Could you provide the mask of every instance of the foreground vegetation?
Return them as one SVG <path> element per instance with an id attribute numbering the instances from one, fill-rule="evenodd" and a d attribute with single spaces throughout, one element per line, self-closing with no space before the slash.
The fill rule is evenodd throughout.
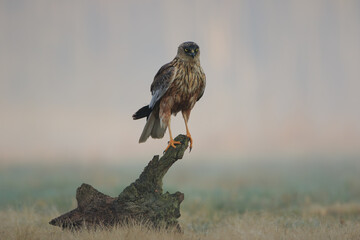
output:
<path id="1" fill-rule="evenodd" d="M 114 197 L 141 172 L 142 166 L 105 166 L 84 167 L 80 165 L 36 166 L 25 165 L 0 167 L 0 239 L 29 239 L 146 239 L 351 239 L 360 239 L 360 173 L 360 163 L 356 159 L 343 161 L 301 161 L 286 162 L 276 161 L 262 162 L 258 161 L 238 163 L 229 163 L 222 166 L 217 163 L 210 163 L 205 171 L 202 164 L 197 165 L 193 162 L 184 162 L 171 170 L 165 178 L 165 190 L 172 192 L 179 190 L 185 193 L 185 199 L 182 205 L 180 223 L 184 231 L 183 234 L 162 230 L 150 230 L 143 225 L 136 225 L 91 231 L 72 232 L 64 231 L 48 224 L 49 220 L 75 207 L 75 190 L 83 181 Z"/>
<path id="2" fill-rule="evenodd" d="M 59 228 L 53 227 L 47 224 L 48 220 L 58 214 L 56 211 L 37 211 L 33 209 L 24 209 L 21 211 L 8 210 L 0 212 L 0 239 L 17 240 L 24 240 L 47 239 L 51 240 L 66 239 L 72 240 L 105 239 L 211 239 L 290 239 L 337 239 L 341 240 L 346 239 L 360 239 L 360 226 L 359 222 L 348 220 L 339 221 L 337 218 L 331 217 L 307 216 L 303 217 L 295 216 L 288 216 L 265 213 L 247 213 L 235 216 L 229 216 L 223 217 L 205 231 L 194 230 L 191 226 L 192 224 L 197 225 L 199 221 L 208 222 L 210 219 L 195 219 L 187 213 L 183 218 L 182 222 L 185 227 L 183 235 L 174 231 L 164 230 L 151 230 L 143 225 L 134 225 L 126 227 L 117 227 L 110 229 L 85 230 L 78 232 L 63 231 Z"/>

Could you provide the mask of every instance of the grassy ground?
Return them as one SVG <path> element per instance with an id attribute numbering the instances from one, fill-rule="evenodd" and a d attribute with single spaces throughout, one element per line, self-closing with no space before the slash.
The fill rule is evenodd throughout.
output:
<path id="1" fill-rule="evenodd" d="M 184 234 L 163 230 L 150 230 L 144 226 L 135 225 L 123 228 L 103 229 L 99 229 L 95 231 L 86 231 L 74 232 L 64 231 L 46 224 L 49 219 L 59 214 L 55 211 L 43 212 L 27 208 L 20 211 L 8 210 L 0 212 L 0 219 L 2 223 L 0 227 L 0 239 L 20 239 L 18 240 L 47 239 L 53 240 L 62 239 L 72 240 L 99 239 L 194 239 L 267 239 L 340 239 L 352 239 L 356 240 L 360 239 L 360 226 L 358 221 L 347 220 L 343 221 L 338 221 L 338 219 L 331 217 L 308 216 L 304 217 L 289 215 L 279 215 L 271 213 L 247 213 L 235 216 L 227 216 L 223 218 L 215 224 L 210 224 L 205 231 L 195 230 L 191 227 L 185 225 L 190 224 L 199 224 L 199 221 L 207 222 L 211 219 L 198 219 L 194 221 L 193 216 L 184 216 L 181 223 L 186 226 Z"/>
<path id="2" fill-rule="evenodd" d="M 258 161 L 220 164 L 211 162 L 204 167 L 194 162 L 182 162 L 172 167 L 164 180 L 164 189 L 171 192 L 180 191 L 185 193 L 185 199 L 181 207 L 182 216 L 179 220 L 185 234 L 178 234 L 166 231 L 154 231 L 138 225 L 108 230 L 84 231 L 73 233 L 48 225 L 49 220 L 75 207 L 75 190 L 83 182 L 89 183 L 99 190 L 111 196 L 117 196 L 122 189 L 134 180 L 142 170 L 143 166 L 98 166 L 86 167 L 79 165 L 39 165 L 3 166 L 0 170 L 0 239 L 55 239 L 251 239 L 360 239 L 360 162 L 356 160 L 313 161 L 309 160 L 286 162 L 278 161 Z"/>

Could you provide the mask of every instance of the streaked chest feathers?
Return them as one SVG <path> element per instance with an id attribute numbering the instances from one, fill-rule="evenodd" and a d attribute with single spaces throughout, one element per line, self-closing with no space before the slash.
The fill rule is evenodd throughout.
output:
<path id="1" fill-rule="evenodd" d="M 202 76 L 202 71 L 200 67 L 196 65 L 184 64 L 180 67 L 179 67 L 177 71 L 176 75 L 169 92 L 172 98 L 174 103 L 172 112 L 177 112 L 183 110 L 192 109 L 196 102 L 202 90 L 202 85 L 203 83 L 201 78 Z"/>

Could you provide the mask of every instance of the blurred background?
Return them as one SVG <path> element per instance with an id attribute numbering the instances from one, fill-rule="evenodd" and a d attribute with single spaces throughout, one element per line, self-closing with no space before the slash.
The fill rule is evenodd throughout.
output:
<path id="1" fill-rule="evenodd" d="M 144 158 L 161 153 L 168 141 L 168 134 L 161 140 L 150 139 L 144 144 L 138 144 L 138 139 L 145 124 L 145 120 L 133 121 L 130 115 L 151 100 L 150 85 L 157 70 L 175 56 L 179 44 L 189 40 L 197 42 L 201 49 L 201 63 L 207 76 L 207 87 L 204 96 L 193 109 L 189 127 L 194 139 L 194 148 L 188 158 L 198 161 L 221 158 L 233 161 L 255 157 L 274 156 L 300 160 L 304 156 L 358 156 L 360 152 L 360 66 L 360 1 L 352 1 L 164 1 L 12 1 L 0 0 L 0 161 L 4 163 L 77 161 L 83 163 L 92 162 L 126 163 L 130 161 L 144 163 Z M 179 115 L 172 121 L 174 135 L 185 133 L 183 118 Z"/>
<path id="2" fill-rule="evenodd" d="M 44 212 L 46 221 L 57 215 L 53 208 L 63 213 L 76 206 L 74 190 L 84 182 L 111 196 L 117 196 L 122 189 L 134 181 L 153 155 L 162 153 L 167 145 L 168 133 L 160 140 L 149 139 L 144 145 L 137 143 L 146 120 L 132 121 L 132 114 L 151 100 L 150 86 L 158 69 L 175 57 L 178 45 L 185 41 L 196 41 L 201 49 L 201 63 L 207 76 L 207 86 L 204 96 L 193 109 L 189 125 L 194 141 L 193 150 L 171 168 L 164 179 L 164 189 L 171 192 L 180 191 L 185 193 L 181 222 L 186 228 L 208 229 L 224 216 L 254 211 L 264 211 L 305 216 L 330 216 L 360 220 L 360 95 L 360 1 L 321 0 L 311 1 L 214 1 L 45 1 L 0 0 L 0 210 L 9 207 L 36 206 Z M 171 120 L 174 136 L 186 132 L 181 114 Z"/>

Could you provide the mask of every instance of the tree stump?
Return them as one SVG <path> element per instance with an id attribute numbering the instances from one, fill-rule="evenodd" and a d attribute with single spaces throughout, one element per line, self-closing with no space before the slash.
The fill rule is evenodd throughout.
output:
<path id="1" fill-rule="evenodd" d="M 76 191 L 77 208 L 58 217 L 50 221 L 49 224 L 66 229 L 78 230 L 85 227 L 89 229 L 101 226 L 105 227 L 126 224 L 132 221 L 149 224 L 149 226 L 156 228 L 160 227 L 171 228 L 176 227 L 180 232 L 181 230 L 177 220 L 180 216 L 180 205 L 184 198 L 184 194 L 180 192 L 170 194 L 169 192 L 163 193 L 162 186 L 162 179 L 168 170 L 178 159 L 182 159 L 184 153 L 188 146 L 189 139 L 184 135 L 179 135 L 174 140 L 182 142 L 174 148 L 169 148 L 167 152 L 159 159 L 158 155 L 154 156 L 145 168 L 138 179 L 123 190 L 118 197 L 110 197 L 98 191 L 90 185 L 84 183 Z"/>

